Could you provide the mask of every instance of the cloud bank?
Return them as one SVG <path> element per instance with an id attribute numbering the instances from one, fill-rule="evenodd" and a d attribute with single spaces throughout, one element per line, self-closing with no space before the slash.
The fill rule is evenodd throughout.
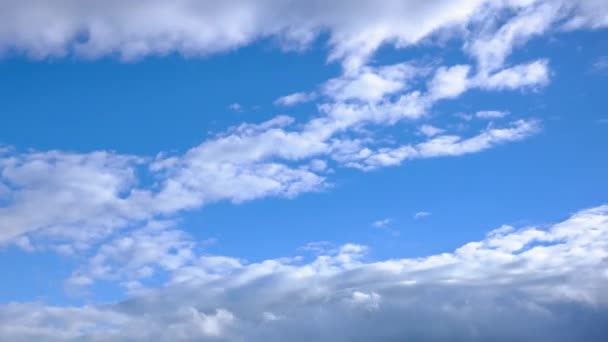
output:
<path id="1" fill-rule="evenodd" d="M 90 340 L 143 341 L 152 339 L 162 341 L 305 341 L 312 339 L 323 341 L 396 341 L 407 340 L 436 341 L 442 340 L 471 341 L 601 341 L 607 336 L 608 300 L 605 288 L 608 284 L 608 205 L 578 212 L 560 223 L 544 227 L 522 227 L 503 226 L 491 232 L 482 240 L 468 243 L 452 252 L 411 259 L 367 261 L 365 246 L 348 244 L 313 257 L 291 257 L 248 263 L 232 257 L 205 255 L 193 257 L 186 263 L 174 263 L 169 281 L 163 288 L 143 292 L 119 303 L 79 307 L 52 307 L 38 303 L 8 304 L 0 306 L 0 337 L 5 340 L 28 340 L 67 341 Z M 139 247 L 137 243 L 112 251 L 116 255 L 128 255 Z M 148 238 L 138 232 L 133 238 L 143 243 Z"/>

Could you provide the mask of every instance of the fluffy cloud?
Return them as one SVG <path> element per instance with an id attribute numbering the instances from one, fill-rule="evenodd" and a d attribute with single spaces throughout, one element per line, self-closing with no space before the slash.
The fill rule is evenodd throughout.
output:
<path id="1" fill-rule="evenodd" d="M 350 69 L 363 65 L 370 54 L 383 43 L 390 41 L 401 46 L 413 44 L 441 27 L 464 24 L 484 0 L 441 1 L 426 5 L 415 2 L 389 1 L 378 7 L 374 1 L 359 0 L 354 3 L 343 1 L 331 4 L 321 1 L 311 1 L 303 3 L 285 3 L 281 1 L 268 0 L 254 4 L 248 1 L 215 1 L 202 3 L 188 0 L 171 3 L 156 1 L 142 3 L 138 1 L 107 1 L 102 5 L 94 1 L 63 0 L 52 5 L 40 0 L 3 1 L 0 12 L 4 14 L 0 28 L 0 47 L 5 50 L 10 48 L 22 51 L 34 57 L 61 56 L 72 53 L 90 58 L 116 54 L 127 60 L 153 54 L 166 54 L 176 51 L 185 55 L 202 55 L 235 48 L 264 37 L 276 37 L 288 47 L 306 45 L 320 33 L 325 31 L 330 33 L 331 59 L 345 59 Z M 410 20 L 402 20 L 404 15 Z"/>
<path id="2" fill-rule="evenodd" d="M 525 64 L 522 64 L 503 69 L 490 75 L 480 74 L 473 82 L 479 87 L 488 90 L 511 90 L 521 88 L 535 88 L 547 85 L 549 81 L 549 75 L 548 62 L 545 60 L 539 60 Z"/>
<path id="3" fill-rule="evenodd" d="M 97 280 L 109 280 L 122 282 L 126 287 L 133 288 L 141 286 L 140 281 L 153 275 L 157 267 L 168 271 L 177 269 L 190 261 L 194 256 L 194 242 L 183 231 L 173 228 L 171 222 L 151 222 L 144 227 L 118 237 L 101 245 L 99 249 L 82 269 L 76 271 L 67 281 L 68 285 L 77 287 L 91 284 Z"/>
<path id="4" fill-rule="evenodd" d="M 85 340 L 140 340 L 255 341 L 354 340 L 471 340 L 600 341 L 606 338 L 605 322 L 608 316 L 608 297 L 604 290 L 608 283 L 608 205 L 578 212 L 562 222 L 542 228 L 503 226 L 491 232 L 482 240 L 468 243 L 451 252 L 418 258 L 367 261 L 365 247 L 350 244 L 307 261 L 297 258 L 281 258 L 248 263 L 230 257 L 204 256 L 174 270 L 172 282 L 161 289 L 153 290 L 118 303 L 79 307 L 55 307 L 37 303 L 16 303 L 0 306 L 0 338 L 8 340 L 37 340 L 60 341 Z"/>
<path id="5" fill-rule="evenodd" d="M 300 48 L 307 45 L 323 32 L 329 34 L 330 60 L 342 60 L 346 70 L 355 70 L 366 64 L 371 54 L 386 42 L 398 47 L 410 46 L 440 31 L 455 28 L 463 31 L 467 28 L 480 26 L 479 32 L 475 31 L 477 39 L 468 45 L 468 50 L 477 57 L 484 69 L 498 67 L 514 46 L 548 30 L 552 24 L 567 16 L 566 29 L 585 27 L 599 28 L 608 25 L 607 7 L 602 0 L 565 1 L 561 0 L 525 1 L 475 0 L 420 2 L 391 0 L 383 2 L 382 7 L 372 0 L 340 1 L 330 4 L 318 0 L 299 3 L 286 3 L 274 0 L 253 3 L 244 0 L 200 2 L 189 0 L 168 3 L 163 1 L 105 1 L 102 5 L 95 1 L 62 0 L 51 4 L 42 0 L 6 0 L 0 6 L 0 13 L 4 13 L 0 21 L 0 49 L 22 52 L 37 58 L 73 54 L 87 58 L 94 58 L 107 55 L 117 55 L 124 59 L 132 59 L 154 54 L 161 55 L 177 52 L 189 56 L 203 55 L 237 48 L 263 38 L 276 38 L 285 48 Z M 514 18 L 493 31 L 493 25 L 478 25 L 482 18 L 494 24 L 494 13 L 504 9 L 515 12 Z"/>
<path id="6" fill-rule="evenodd" d="M 323 90 L 326 95 L 337 101 L 357 100 L 369 102 L 376 102 L 383 99 L 386 96 L 408 88 L 408 81 L 419 75 L 426 73 L 426 69 L 409 64 L 403 63 L 390 65 L 375 68 L 367 67 L 362 68 L 355 73 L 348 73 L 338 78 L 331 79 L 324 84 Z"/>
<path id="7" fill-rule="evenodd" d="M 468 75 L 471 67 L 467 65 L 457 65 L 449 68 L 442 67 L 438 69 L 433 79 L 429 82 L 428 86 L 431 98 L 435 99 L 452 98 L 458 97 L 460 95 L 468 89 L 469 85 Z"/>
<path id="8" fill-rule="evenodd" d="M 95 152 L 84 154 L 51 151 L 38 153 L 12 154 L 0 159 L 0 179 L 7 189 L 2 197 L 6 205 L 0 207 L 0 241 L 7 241 L 18 237 L 24 232 L 44 229 L 44 233 L 58 239 L 68 238 L 78 240 L 83 244 L 103 234 L 117 225 L 125 224 L 129 221 L 146 218 L 146 214 L 126 200 L 131 189 L 137 181 L 136 166 L 144 161 L 139 158 L 105 152 Z"/>

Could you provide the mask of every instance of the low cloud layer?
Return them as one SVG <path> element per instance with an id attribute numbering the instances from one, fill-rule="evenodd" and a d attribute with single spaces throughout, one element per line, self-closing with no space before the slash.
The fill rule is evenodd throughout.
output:
<path id="1" fill-rule="evenodd" d="M 544 227 L 501 227 L 491 232 L 483 240 L 467 243 L 454 251 L 420 258 L 367 261 L 365 247 L 349 244 L 333 249 L 323 249 L 318 256 L 282 258 L 252 263 L 229 257 L 203 255 L 171 269 L 169 281 L 164 288 L 144 291 L 122 302 L 96 306 L 74 307 L 50 307 L 40 303 L 8 304 L 0 307 L 0 339 L 7 340 L 79 341 L 88 340 L 143 341 L 153 339 L 159 341 L 322 341 L 395 341 L 410 340 L 433 341 L 602 341 L 608 336 L 608 298 L 605 289 L 608 284 L 608 205 L 578 212 L 563 222 Z M 115 252 L 129 255 L 128 247 Z"/>

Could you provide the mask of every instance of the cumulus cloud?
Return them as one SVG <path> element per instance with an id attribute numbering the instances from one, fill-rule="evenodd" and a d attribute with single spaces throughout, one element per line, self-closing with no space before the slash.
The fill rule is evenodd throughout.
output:
<path id="1" fill-rule="evenodd" d="M 296 3 L 268 0 L 255 4 L 244 0 L 199 2 L 190 0 L 169 3 L 157 0 L 143 3 L 135 0 L 98 2 L 94 1 L 62 0 L 52 5 L 42 0 L 5 0 L 0 6 L 0 12 L 5 14 L 0 21 L 0 51 L 13 50 L 37 58 L 72 55 L 89 58 L 113 55 L 129 60 L 151 55 L 164 55 L 176 52 L 188 56 L 205 55 L 237 48 L 265 38 L 277 39 L 285 48 L 303 48 L 324 32 L 328 34 L 329 60 L 341 60 L 345 70 L 356 70 L 365 65 L 373 53 L 385 43 L 400 48 L 410 46 L 443 30 L 464 31 L 473 29 L 472 42 L 467 42 L 467 50 L 478 59 L 482 69 L 489 70 L 498 67 L 514 47 L 551 29 L 552 25 L 564 21 L 563 29 L 596 28 L 608 26 L 607 6 L 600 0 L 567 1 L 563 0 L 525 1 L 480 0 L 436 1 L 424 4 L 414 1 L 385 1 L 380 7 L 372 0 L 341 1 L 331 4 L 318 0 Z M 495 29 L 495 14 L 503 10 L 513 13 L 512 19 Z"/>
<path id="2" fill-rule="evenodd" d="M 91 257 L 85 266 L 78 270 L 68 279 L 67 284 L 75 287 L 89 285 L 98 280 L 106 280 L 117 281 L 128 287 L 140 286 L 140 280 L 151 277 L 158 268 L 169 271 L 174 270 L 188 263 L 194 256 L 194 241 L 183 231 L 173 228 L 173 222 L 150 222 L 146 226 L 115 238 L 101 245 L 97 252 Z"/>
<path id="3" fill-rule="evenodd" d="M 94 1 L 63 0 L 53 5 L 41 0 L 19 1 L 3 1 L 0 12 L 5 13 L 0 28 L 0 48 L 16 50 L 37 58 L 70 54 L 91 58 L 107 55 L 117 55 L 127 60 L 149 55 L 178 52 L 188 56 L 208 54 L 240 47 L 262 38 L 276 37 L 288 47 L 305 46 L 322 32 L 328 32 L 332 59 L 343 59 L 347 68 L 356 68 L 365 63 L 371 53 L 384 43 L 390 41 L 401 46 L 413 44 L 441 27 L 463 24 L 483 4 L 482 0 L 453 2 L 449 1 L 421 4 L 415 2 L 389 1 L 378 7 L 374 1 L 364 0 L 331 4 L 321 1 L 288 4 L 283 2 L 270 0 L 254 4 L 248 1 L 212 2 L 183 1 L 172 3 L 157 1 L 143 3 L 131 0 L 106 2 L 102 5 Z M 401 20 L 405 14 L 410 20 Z"/>
<path id="4" fill-rule="evenodd" d="M 457 97 L 467 90 L 469 86 L 468 77 L 470 66 L 466 65 L 457 65 L 449 68 L 441 67 L 438 69 L 433 79 L 429 82 L 428 86 L 431 98 L 435 99 L 452 98 Z"/>
<path id="5" fill-rule="evenodd" d="M 324 84 L 323 91 L 326 95 L 337 101 L 356 100 L 374 102 L 381 100 L 386 96 L 408 88 L 408 82 L 417 76 L 426 73 L 426 68 L 420 67 L 405 63 L 400 64 L 388 65 L 376 68 L 368 67 L 363 67 L 355 73 L 348 73 L 338 78 L 331 79 Z"/>
<path id="6" fill-rule="evenodd" d="M 0 208 L 0 241 L 7 241 L 18 237 L 25 232 L 45 228 L 45 233 L 59 239 L 66 238 L 78 240 L 83 244 L 103 234 L 118 224 L 124 224 L 128 221 L 146 218 L 146 213 L 124 199 L 137 180 L 136 166 L 144 161 L 140 158 L 115 154 L 108 152 L 95 152 L 84 154 L 50 151 L 19 154 L 14 154 L 0 159 L 0 173 L 2 181 L 9 189 L 2 198 L 9 202 Z"/>
<path id="7" fill-rule="evenodd" d="M 265 341 L 306 341 L 312 338 L 321 341 L 352 340 L 471 340 L 600 341 L 605 340 L 608 299 L 604 290 L 608 283 L 608 206 L 604 205 L 578 212 L 562 222 L 542 227 L 532 226 L 517 228 L 505 225 L 492 231 L 482 240 L 467 243 L 451 252 L 410 259 L 368 260 L 365 246 L 348 244 L 307 261 L 297 258 L 279 258 L 250 263 L 224 256 L 202 256 L 172 271 L 173 280 L 163 288 L 149 291 L 121 302 L 94 306 L 70 307 L 47 306 L 42 303 L 13 303 L 0 306 L 0 338 L 8 340 L 35 340 L 62 341 L 85 340 L 130 340 Z"/>

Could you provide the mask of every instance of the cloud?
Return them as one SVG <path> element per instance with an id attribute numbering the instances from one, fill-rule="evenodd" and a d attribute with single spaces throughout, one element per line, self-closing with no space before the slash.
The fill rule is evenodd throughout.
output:
<path id="1" fill-rule="evenodd" d="M 422 211 L 418 212 L 416 212 L 413 217 L 415 218 L 413 219 L 421 219 L 430 216 L 431 214 L 430 212 Z"/>
<path id="2" fill-rule="evenodd" d="M 463 24 L 484 1 L 443 1 L 430 4 L 421 4 L 391 0 L 380 6 L 369 0 L 330 4 L 320 1 L 292 4 L 269 0 L 254 5 L 247 1 L 216 1 L 201 3 L 191 0 L 169 3 L 158 1 L 143 3 L 131 0 L 106 2 L 102 5 L 92 1 L 64 0 L 53 6 L 41 0 L 24 1 L 3 1 L 0 13 L 12 13 L 2 18 L 0 29 L 0 50 L 14 49 L 36 58 L 73 54 L 87 58 L 96 58 L 107 55 L 117 55 L 124 59 L 134 59 L 149 55 L 164 55 L 176 52 L 189 56 L 205 55 L 237 48 L 263 38 L 275 37 L 287 47 L 299 47 L 307 45 L 322 32 L 329 32 L 330 59 L 343 59 L 347 67 L 352 69 L 364 64 L 371 53 L 384 43 L 389 41 L 401 46 L 413 44 L 442 27 Z"/>
<path id="3" fill-rule="evenodd" d="M 550 80 L 547 60 L 538 60 L 526 64 L 522 64 L 503 69 L 491 75 L 479 75 L 474 81 L 476 85 L 482 89 L 489 90 L 511 90 L 519 88 L 532 88 L 546 86 Z"/>
<path id="4" fill-rule="evenodd" d="M 376 102 L 391 94 L 402 91 L 408 87 L 408 82 L 416 77 L 426 73 L 426 68 L 418 67 L 405 63 L 389 65 L 374 68 L 370 67 L 363 67 L 355 73 L 348 73 L 340 77 L 328 80 L 323 86 L 323 93 L 336 101 L 358 100 L 368 102 Z"/>
<path id="5" fill-rule="evenodd" d="M 254 4 L 244 0 L 199 2 L 190 0 L 169 3 L 157 0 L 142 2 L 134 0 L 107 1 L 102 5 L 95 1 L 64 0 L 52 5 L 42 0 L 4 0 L 0 8 L 0 13 L 5 13 L 0 20 L 0 51 L 13 51 L 26 54 L 33 58 L 60 57 L 74 55 L 84 58 L 99 58 L 105 56 L 117 56 L 128 61 L 146 56 L 178 53 L 187 56 L 201 56 L 236 49 L 262 39 L 275 39 L 285 48 L 300 49 L 310 45 L 319 35 L 326 34 L 329 48 L 329 60 L 340 60 L 346 70 L 356 70 L 367 64 L 372 54 L 385 43 L 400 48 L 408 47 L 442 32 L 461 33 L 473 41 L 466 43 L 466 49 L 477 58 L 483 71 L 498 68 L 513 48 L 563 22 L 562 29 L 597 28 L 608 26 L 607 7 L 601 0 L 567 1 L 563 0 L 523 1 L 477 0 L 439 1 L 428 3 L 392 0 L 383 2 L 382 6 L 371 0 L 341 1 L 331 4 L 317 0 L 291 4 L 275 0 L 268 0 Z M 496 13 L 513 13 L 505 23 L 496 28 Z"/>
<path id="6" fill-rule="evenodd" d="M 493 119 L 502 118 L 508 115 L 510 113 L 507 111 L 485 110 L 487 111 L 478 111 L 474 114 L 477 118 L 486 119 Z"/>
<path id="7" fill-rule="evenodd" d="M 174 270 L 188 263 L 194 256 L 194 241 L 181 230 L 172 228 L 173 222 L 150 222 L 144 227 L 119 236 L 101 245 L 96 252 L 82 268 L 74 272 L 67 282 L 68 285 L 77 287 L 91 284 L 97 280 L 108 280 L 120 282 L 130 287 L 151 276 L 156 272 L 158 268 L 168 271 Z"/>
<path id="8" fill-rule="evenodd" d="M 44 234 L 60 240 L 67 238 L 80 241 L 73 248 L 78 248 L 103 235 L 117 225 L 122 225 L 132 220 L 146 219 L 147 215 L 145 211 L 125 199 L 137 178 L 136 171 L 137 165 L 142 163 L 143 159 L 131 156 L 119 155 L 108 152 L 95 152 L 84 154 L 51 151 L 20 154 L 14 154 L 0 159 L 1 181 L 8 186 L 9 191 L 2 198 L 8 202 L 0 208 L 0 242 L 17 238 L 26 232 L 44 229 Z"/>
<path id="9" fill-rule="evenodd" d="M 393 219 L 389 218 L 385 218 L 385 219 L 378 220 L 373 222 L 372 225 L 372 226 L 377 228 L 381 228 L 385 227 L 389 225 L 393 222 Z"/>
<path id="10" fill-rule="evenodd" d="M 431 124 L 420 126 L 420 132 L 430 138 L 425 141 L 398 141 L 388 145 L 374 135 L 373 126 L 390 126 L 427 117 L 438 101 L 453 99 L 474 88 L 489 91 L 537 89 L 550 83 L 549 61 L 542 58 L 514 65 L 506 64 L 511 51 L 534 37 L 556 30 L 603 27 L 606 6 L 594 1 L 441 1 L 430 3 L 389 1 L 380 6 L 370 0 L 330 3 L 315 1 L 288 5 L 271 0 L 253 5 L 247 1 L 213 2 L 180 1 L 176 3 L 127 1 L 108 1 L 102 6 L 93 1 L 64 0 L 52 6 L 41 0 L 23 1 L 8 0 L 0 3 L 0 13 L 12 13 L 0 19 L 0 50 L 27 54 L 35 58 L 71 56 L 94 58 L 109 56 L 131 59 L 177 52 L 190 57 L 234 49 L 261 39 L 274 38 L 283 48 L 305 47 L 321 35 L 327 38 L 328 59 L 343 63 L 342 73 L 320 84 L 314 91 L 296 93 L 277 99 L 277 105 L 291 105 L 316 98 L 318 113 L 301 122 L 283 115 L 261 123 L 245 123 L 218 134 L 183 153 L 159 154 L 156 158 L 122 155 L 115 152 L 70 153 L 61 151 L 19 152 L 5 146 L 0 147 L 0 242 L 21 241 L 22 248 L 37 250 L 45 239 L 53 242 L 51 247 L 65 254 L 89 248 L 93 242 L 111 235 L 116 229 L 143 225 L 159 216 L 173 215 L 219 201 L 241 202 L 272 196 L 287 197 L 328 188 L 327 174 L 336 171 L 328 163 L 367 170 L 401 164 L 404 160 L 457 155 L 478 152 L 505 142 L 520 140 L 536 132 L 539 124 L 530 119 L 512 123 L 512 127 L 486 130 L 473 137 L 447 134 Z M 443 66 L 436 62 L 405 61 L 377 66 L 371 55 L 385 43 L 400 49 L 428 41 L 448 30 L 462 39 L 464 51 L 478 63 Z M 46 199 L 59 193 L 58 201 L 48 204 Z M 153 179 L 153 184 L 144 184 L 141 179 Z"/>
<path id="11" fill-rule="evenodd" d="M 532 1 L 530 5 L 525 7 L 516 15 L 510 19 L 496 31 L 487 32 L 480 32 L 479 37 L 475 39 L 467 45 L 468 51 L 477 58 L 478 63 L 481 74 L 486 74 L 502 67 L 507 57 L 511 52 L 514 47 L 521 45 L 533 37 L 545 33 L 555 21 L 561 19 L 564 6 L 561 1 Z"/>
<path id="12" fill-rule="evenodd" d="M 308 261 L 295 258 L 270 259 L 249 264 L 230 257 L 202 256 L 172 271 L 174 280 L 162 288 L 150 290 L 121 302 L 92 306 L 47 306 L 42 303 L 13 303 L 0 306 L 0 338 L 4 340 L 33 340 L 60 341 L 87 340 L 140 341 L 152 339 L 160 341 L 188 340 L 207 341 L 306 341 L 313 337 L 320 341 L 353 340 L 439 340 L 496 341 L 521 340 L 550 341 L 605 341 L 608 298 L 604 290 L 608 283 L 606 259 L 608 255 L 608 205 L 579 211 L 562 222 L 542 227 L 521 227 L 503 226 L 491 232 L 482 240 L 467 243 L 451 252 L 423 257 L 375 261 L 367 260 L 366 247 L 348 244 Z"/>
<path id="13" fill-rule="evenodd" d="M 608 56 L 601 56 L 597 58 L 596 58 L 592 65 L 592 67 L 593 71 L 602 73 L 608 71 Z"/>
<path id="14" fill-rule="evenodd" d="M 228 106 L 228 108 L 231 110 L 237 112 L 239 112 L 243 110 L 243 107 L 238 103 L 233 103 Z"/>
<path id="15" fill-rule="evenodd" d="M 292 106 L 297 104 L 311 101 L 315 99 L 316 95 L 314 92 L 309 93 L 303 92 L 297 92 L 284 96 L 283 96 L 274 101 L 274 105 L 285 106 Z"/>
<path id="16" fill-rule="evenodd" d="M 509 127 L 503 128 L 489 128 L 472 137 L 466 138 L 454 135 L 440 135 L 418 144 L 408 144 L 396 147 L 386 147 L 375 150 L 366 148 L 362 149 L 356 146 L 335 151 L 334 158 L 347 166 L 365 170 L 371 170 L 381 167 L 400 165 L 405 160 L 451 156 L 458 156 L 482 151 L 504 143 L 521 140 L 534 134 L 540 130 L 540 122 L 533 120 L 518 120 L 511 123 Z"/>
<path id="17" fill-rule="evenodd" d="M 426 124 L 421 126 L 418 129 L 420 133 L 428 137 L 431 137 L 442 133 L 446 130 L 430 125 Z"/>
<path id="18" fill-rule="evenodd" d="M 440 67 L 436 72 L 434 78 L 429 82 L 428 86 L 431 98 L 436 99 L 454 98 L 457 97 L 467 90 L 469 86 L 468 77 L 470 66 L 466 65 L 458 65 L 447 68 L 445 67 Z"/>

